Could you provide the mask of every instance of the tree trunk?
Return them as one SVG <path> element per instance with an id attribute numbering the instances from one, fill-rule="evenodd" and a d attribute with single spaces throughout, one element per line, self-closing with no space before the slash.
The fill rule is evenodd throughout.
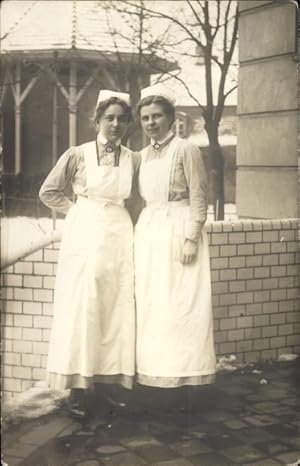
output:
<path id="1" fill-rule="evenodd" d="M 222 151 L 221 146 L 217 145 L 210 148 L 210 154 L 212 158 L 213 163 L 212 176 L 213 194 L 215 211 L 215 220 L 224 220 L 224 206 L 225 202 L 224 195 L 224 160 Z"/>
<path id="2" fill-rule="evenodd" d="M 209 150 L 211 170 L 211 183 L 212 187 L 213 201 L 215 216 L 215 220 L 224 220 L 224 206 L 225 202 L 224 193 L 224 158 L 222 150 L 218 140 L 218 133 L 216 128 L 209 129 L 207 128 L 208 137 L 209 141 Z"/>
<path id="3" fill-rule="evenodd" d="M 143 72 L 142 68 L 136 68 L 129 74 L 129 91 L 131 98 L 132 108 L 135 109 L 137 104 L 140 99 L 140 90 L 144 87 L 149 86 L 149 76 Z M 138 115 L 134 114 L 134 121 L 131 126 L 130 133 L 130 149 L 137 151 L 141 150 L 146 144 L 146 140 L 141 127 L 139 121 Z"/>

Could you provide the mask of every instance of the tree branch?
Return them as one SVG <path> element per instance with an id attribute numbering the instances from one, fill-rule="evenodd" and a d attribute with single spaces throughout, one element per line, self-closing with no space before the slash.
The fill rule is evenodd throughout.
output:
<path id="1" fill-rule="evenodd" d="M 0 42 L 5 39 L 5 38 L 9 36 L 9 33 L 8 32 L 6 33 L 2 36 L 0 38 Z"/>
<path id="2" fill-rule="evenodd" d="M 234 86 L 228 91 L 224 94 L 224 103 L 226 99 L 236 88 L 237 90 L 237 85 Z"/>
<path id="3" fill-rule="evenodd" d="M 224 30 L 224 37 L 223 46 L 224 56 L 224 60 L 225 62 L 225 57 L 227 50 L 227 41 L 228 23 L 228 17 L 230 9 L 231 1 L 232 0 L 228 0 L 228 1 L 225 13 Z"/>
<path id="4" fill-rule="evenodd" d="M 206 88 L 207 105 L 206 112 L 206 116 L 209 120 L 213 118 L 213 104 L 212 81 L 211 59 L 212 53 L 212 45 L 209 24 L 209 15 L 208 4 L 207 0 L 205 0 L 204 9 L 204 15 L 205 23 L 204 32 L 206 37 L 207 43 L 205 50 L 205 68 L 206 78 L 205 82 Z"/>
<path id="5" fill-rule="evenodd" d="M 191 32 L 184 24 L 175 18 L 165 13 L 156 11 L 149 8 L 145 6 L 143 6 L 144 11 L 153 14 L 152 18 L 156 18 L 165 19 L 169 20 L 176 24 L 187 33 L 190 38 L 200 46 L 202 45 L 198 38 L 194 35 Z M 131 5 L 129 6 L 134 6 L 130 1 L 126 1 L 125 3 Z"/>
<path id="6" fill-rule="evenodd" d="M 229 49 L 228 55 L 229 59 L 229 63 L 228 66 L 230 64 L 234 50 L 236 45 L 238 32 L 238 18 L 239 20 L 238 11 L 238 6 L 236 6 L 234 20 L 233 30 L 231 43 Z"/>
<path id="7" fill-rule="evenodd" d="M 212 35 L 212 41 L 214 41 L 221 26 L 220 25 L 220 2 L 217 2 L 217 17 L 215 29 Z"/>
<path id="8" fill-rule="evenodd" d="M 145 61 L 147 62 L 155 69 L 159 72 L 163 72 L 163 74 L 169 76 L 170 78 L 174 78 L 183 85 L 186 90 L 188 94 L 196 103 L 202 110 L 205 110 L 205 108 L 200 102 L 191 92 L 189 88 L 185 82 L 177 75 L 170 73 L 172 72 L 167 71 L 163 71 L 158 67 L 156 66 L 145 57 Z"/>
<path id="9" fill-rule="evenodd" d="M 114 31 L 112 31 L 110 19 L 109 21 L 109 15 L 108 11 L 106 11 L 106 15 L 107 25 L 109 29 L 112 39 L 114 47 L 116 53 L 120 64 L 123 65 L 123 61 L 120 52 L 119 54 L 119 49 L 116 42 L 115 37 Z"/>
<path id="10" fill-rule="evenodd" d="M 217 2 L 217 15 L 216 26 L 216 30 L 215 35 L 216 35 L 218 28 L 219 30 L 220 24 L 220 8 L 221 10 L 220 6 L 221 8 L 220 2 Z"/>
<path id="11" fill-rule="evenodd" d="M 203 14 L 204 14 L 204 12 L 203 1 L 201 0 L 196 0 L 198 4 L 201 9 Z"/>
<path id="12" fill-rule="evenodd" d="M 191 1 L 190 0 L 186 0 L 186 1 L 194 15 L 199 24 L 203 27 L 203 22 L 200 18 L 193 6 Z"/>
<path id="13" fill-rule="evenodd" d="M 218 95 L 218 102 L 215 111 L 215 118 L 218 123 L 221 118 L 226 97 L 232 92 L 233 88 L 228 94 L 224 94 L 225 83 L 228 72 L 228 70 L 236 43 L 237 39 L 238 23 L 238 11 L 236 6 L 236 13 L 235 20 L 232 32 L 232 38 L 229 50 L 224 50 L 224 63 L 219 84 Z M 224 36 L 226 30 L 226 36 L 227 38 L 228 21 L 225 27 Z M 231 3 L 231 0 L 228 1 Z"/>

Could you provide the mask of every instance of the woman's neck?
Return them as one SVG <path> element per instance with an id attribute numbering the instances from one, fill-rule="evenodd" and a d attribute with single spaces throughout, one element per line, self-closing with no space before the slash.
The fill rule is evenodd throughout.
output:
<path id="1" fill-rule="evenodd" d="M 121 139 L 117 139 L 116 141 L 109 141 L 100 131 L 97 136 L 97 140 L 100 144 L 105 145 L 110 142 L 114 144 L 115 146 L 119 146 L 121 143 Z"/>
<path id="2" fill-rule="evenodd" d="M 159 140 L 153 139 L 151 137 L 151 144 L 153 144 L 157 143 L 161 145 L 162 144 L 174 135 L 173 131 L 171 130 L 169 130 L 165 135 L 163 138 L 157 139 Z"/>

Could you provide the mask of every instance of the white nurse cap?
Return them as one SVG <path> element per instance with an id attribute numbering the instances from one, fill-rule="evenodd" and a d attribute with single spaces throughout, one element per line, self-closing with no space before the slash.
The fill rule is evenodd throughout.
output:
<path id="1" fill-rule="evenodd" d="M 117 97 L 119 99 L 123 101 L 129 106 L 130 106 L 130 94 L 121 92 L 118 92 L 110 90 L 104 89 L 106 90 L 100 90 L 97 101 L 97 108 L 100 103 L 109 99 L 113 97 Z"/>
<path id="2" fill-rule="evenodd" d="M 175 105 L 176 101 L 176 97 L 174 93 L 171 89 L 160 83 L 158 83 L 151 86 L 149 86 L 141 90 L 141 100 L 147 97 L 151 97 L 156 96 L 164 97 L 167 100 L 172 104 Z"/>

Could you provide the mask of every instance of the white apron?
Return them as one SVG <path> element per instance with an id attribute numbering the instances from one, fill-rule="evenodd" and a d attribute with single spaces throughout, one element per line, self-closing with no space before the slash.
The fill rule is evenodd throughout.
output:
<path id="1" fill-rule="evenodd" d="M 185 238 L 185 230 L 190 214 L 189 200 L 168 202 L 170 176 L 174 151 L 180 139 L 175 137 L 171 142 L 167 153 L 162 159 L 146 161 L 146 148 L 142 153 L 139 182 L 142 197 L 146 200 L 147 206 L 142 212 L 135 230 L 135 264 L 136 286 L 137 326 L 137 379 L 141 384 L 163 387 L 171 387 L 191 384 L 196 385 L 213 382 L 216 364 L 213 337 L 213 332 L 209 254 L 207 235 L 203 229 L 200 237 L 197 259 L 192 265 L 182 265 L 179 259 Z"/>
<path id="2" fill-rule="evenodd" d="M 71 387 L 87 388 L 93 382 L 121 383 L 127 387 L 131 387 L 135 364 L 135 320 L 134 297 L 133 256 L 133 227 L 129 214 L 123 206 L 123 200 L 130 195 L 133 172 L 130 152 L 122 147 L 119 167 L 98 166 L 95 146 L 95 142 L 83 144 L 86 170 L 88 198 L 79 197 L 66 216 L 57 272 L 56 281 L 53 324 L 48 357 L 48 379 L 52 388 L 61 389 Z"/>

